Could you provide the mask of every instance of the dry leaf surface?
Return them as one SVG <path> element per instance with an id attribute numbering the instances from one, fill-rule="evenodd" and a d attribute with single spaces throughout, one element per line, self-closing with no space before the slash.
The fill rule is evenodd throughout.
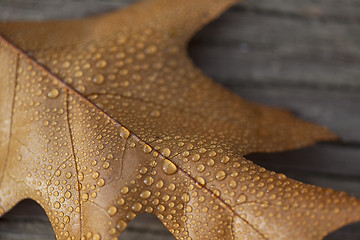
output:
<path id="1" fill-rule="evenodd" d="M 194 66 L 186 52 L 187 42 L 196 31 L 236 1 L 232 0 L 184 0 L 178 1 L 150 0 L 111 14 L 80 20 L 65 21 L 0 23 L 0 112 L 0 214 L 4 214 L 23 198 L 33 198 L 45 209 L 58 239 L 116 239 L 135 216 L 143 212 L 154 213 L 177 239 L 321 239 L 328 233 L 346 224 L 360 219 L 360 200 L 343 193 L 304 184 L 267 170 L 245 159 L 245 155 L 254 152 L 271 152 L 293 149 L 336 137 L 326 129 L 297 119 L 285 111 L 257 105 L 243 100 L 215 83 Z"/>

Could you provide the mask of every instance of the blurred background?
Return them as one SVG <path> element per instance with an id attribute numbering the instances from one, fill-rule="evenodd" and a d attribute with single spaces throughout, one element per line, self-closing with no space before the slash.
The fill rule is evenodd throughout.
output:
<path id="1" fill-rule="evenodd" d="M 193 38 L 189 47 L 190 55 L 196 64 L 208 75 L 218 82 L 245 98 L 256 102 L 289 109 L 302 118 L 326 126 L 340 136 L 343 141 L 334 143 L 323 143 L 305 149 L 282 153 L 270 154 L 250 154 L 248 158 L 268 169 L 284 173 L 290 177 L 303 182 L 345 191 L 360 198 L 360 2 L 356 0 L 252 0 L 236 5 L 217 20 L 207 26 Z M 0 20 L 32 20 L 76 18 L 103 13 L 126 6 L 139 0 L 0 0 Z M 0 240 L 44 240 L 55 239 L 50 223 L 41 208 L 31 200 L 25 200 L 0 219 Z M 136 218 L 129 226 L 120 239 L 127 240 L 169 240 L 174 239 L 156 218 L 145 214 Z M 360 222 L 346 227 L 328 236 L 325 240 L 334 240 L 339 239 L 360 240 Z"/>

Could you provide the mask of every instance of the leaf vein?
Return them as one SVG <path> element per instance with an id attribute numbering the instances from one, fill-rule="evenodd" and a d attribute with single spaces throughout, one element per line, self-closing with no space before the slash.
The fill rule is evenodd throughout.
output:
<path id="1" fill-rule="evenodd" d="M 14 91 L 13 96 L 11 109 L 10 126 L 9 140 L 8 144 L 6 157 L 2 175 L 1 176 L 0 183 L 0 187 L 2 184 L 4 179 L 5 173 L 9 160 L 8 158 L 9 158 L 10 149 L 12 136 L 12 130 L 14 110 L 16 97 L 16 90 L 18 83 L 18 76 L 19 58 L 19 53 L 17 53 L 16 56 L 15 74 L 14 81 L 15 81 L 14 86 Z"/>
<path id="2" fill-rule="evenodd" d="M 71 126 L 69 116 L 69 111 L 70 111 L 69 107 L 70 103 L 69 97 L 69 93 L 70 92 L 66 91 L 66 98 L 65 102 L 66 112 L 66 120 L 68 128 L 71 146 L 72 156 L 74 159 L 74 165 L 77 178 L 78 187 L 77 185 L 78 191 L 78 196 L 79 204 L 80 212 L 79 210 L 80 220 L 79 224 L 80 226 L 80 236 L 82 236 L 83 229 L 82 222 L 82 213 L 81 194 L 81 186 L 79 177 L 79 173 L 77 161 L 75 151 Z"/>

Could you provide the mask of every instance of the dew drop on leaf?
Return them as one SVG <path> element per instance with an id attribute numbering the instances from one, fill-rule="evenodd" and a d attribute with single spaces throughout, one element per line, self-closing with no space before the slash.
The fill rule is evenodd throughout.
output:
<path id="1" fill-rule="evenodd" d="M 103 75 L 102 74 L 98 74 L 94 76 L 92 80 L 95 84 L 99 84 L 99 85 L 103 83 L 105 79 Z"/>
<path id="2" fill-rule="evenodd" d="M 123 127 L 121 127 L 120 135 L 124 140 L 125 138 L 125 140 L 129 138 L 130 134 L 130 131 Z"/>
<path id="3" fill-rule="evenodd" d="M 126 228 L 127 224 L 125 221 L 120 220 L 117 224 L 117 229 L 120 231 L 122 231 Z"/>
<path id="4" fill-rule="evenodd" d="M 117 208 L 114 206 L 110 206 L 107 211 L 110 216 L 114 216 L 117 212 Z"/>
<path id="5" fill-rule="evenodd" d="M 60 93 L 58 89 L 54 88 L 49 91 L 47 96 L 50 98 L 54 99 L 58 97 Z"/>
<path id="6" fill-rule="evenodd" d="M 226 177 L 226 173 L 225 172 L 221 170 L 222 171 L 218 171 L 216 174 L 216 179 L 220 181 L 224 180 Z"/>
<path id="7" fill-rule="evenodd" d="M 143 191 L 140 195 L 141 198 L 145 199 L 150 197 L 151 193 L 149 190 L 144 190 L 146 191 Z"/>
<path id="8" fill-rule="evenodd" d="M 247 196 L 244 194 L 242 194 L 238 197 L 237 202 L 239 204 L 243 203 L 247 201 Z"/>
<path id="9" fill-rule="evenodd" d="M 163 167 L 162 168 L 165 173 L 169 175 L 171 175 L 177 172 L 177 167 L 174 163 L 167 159 L 165 159 L 163 163 Z"/>
<path id="10" fill-rule="evenodd" d="M 169 148 L 164 148 L 161 152 L 161 154 L 165 157 L 169 157 L 171 154 L 171 152 Z"/>
<path id="11" fill-rule="evenodd" d="M 197 186 L 200 188 L 204 187 L 206 183 L 207 182 L 203 179 L 205 178 L 199 177 L 197 177 L 195 178 Z"/>
<path id="12" fill-rule="evenodd" d="M 143 207 L 141 203 L 137 202 L 132 206 L 132 208 L 135 212 L 139 212 L 142 208 Z"/>

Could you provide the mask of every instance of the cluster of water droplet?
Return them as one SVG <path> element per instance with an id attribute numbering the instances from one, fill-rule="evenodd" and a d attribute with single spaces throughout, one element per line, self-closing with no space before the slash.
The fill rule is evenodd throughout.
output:
<path id="1" fill-rule="evenodd" d="M 17 68 L 8 73 L 15 82 L 7 87 L 13 90 L 13 100 L 8 103 L 11 107 L 11 133 L 6 180 L 24 190 L 13 193 L 9 189 L 1 190 L 16 200 L 26 197 L 34 198 L 46 209 L 58 239 L 115 239 L 138 214 L 145 212 L 155 214 L 178 239 L 240 239 L 281 238 L 278 228 L 291 228 L 296 234 L 304 236 L 303 229 L 321 229 L 307 233 L 311 238 L 320 234 L 323 222 L 334 223 L 330 212 L 338 213 L 343 200 L 351 202 L 348 213 L 359 206 L 355 199 L 341 200 L 341 194 L 299 183 L 255 165 L 242 157 L 247 153 L 257 150 L 269 151 L 297 146 L 308 138 L 306 131 L 297 133 L 298 129 L 291 125 L 291 139 L 285 129 L 293 120 L 288 114 L 277 112 L 278 119 L 271 117 L 270 110 L 244 102 L 207 79 L 191 63 L 186 56 L 183 44 L 176 41 L 169 35 L 146 27 L 134 33 L 126 32 L 117 33 L 106 39 L 94 39 L 90 42 L 32 52 L 33 57 L 49 69 L 51 74 L 26 57 L 15 53 L 13 63 Z M 0 216 L 9 205 L 0 198 Z"/>

